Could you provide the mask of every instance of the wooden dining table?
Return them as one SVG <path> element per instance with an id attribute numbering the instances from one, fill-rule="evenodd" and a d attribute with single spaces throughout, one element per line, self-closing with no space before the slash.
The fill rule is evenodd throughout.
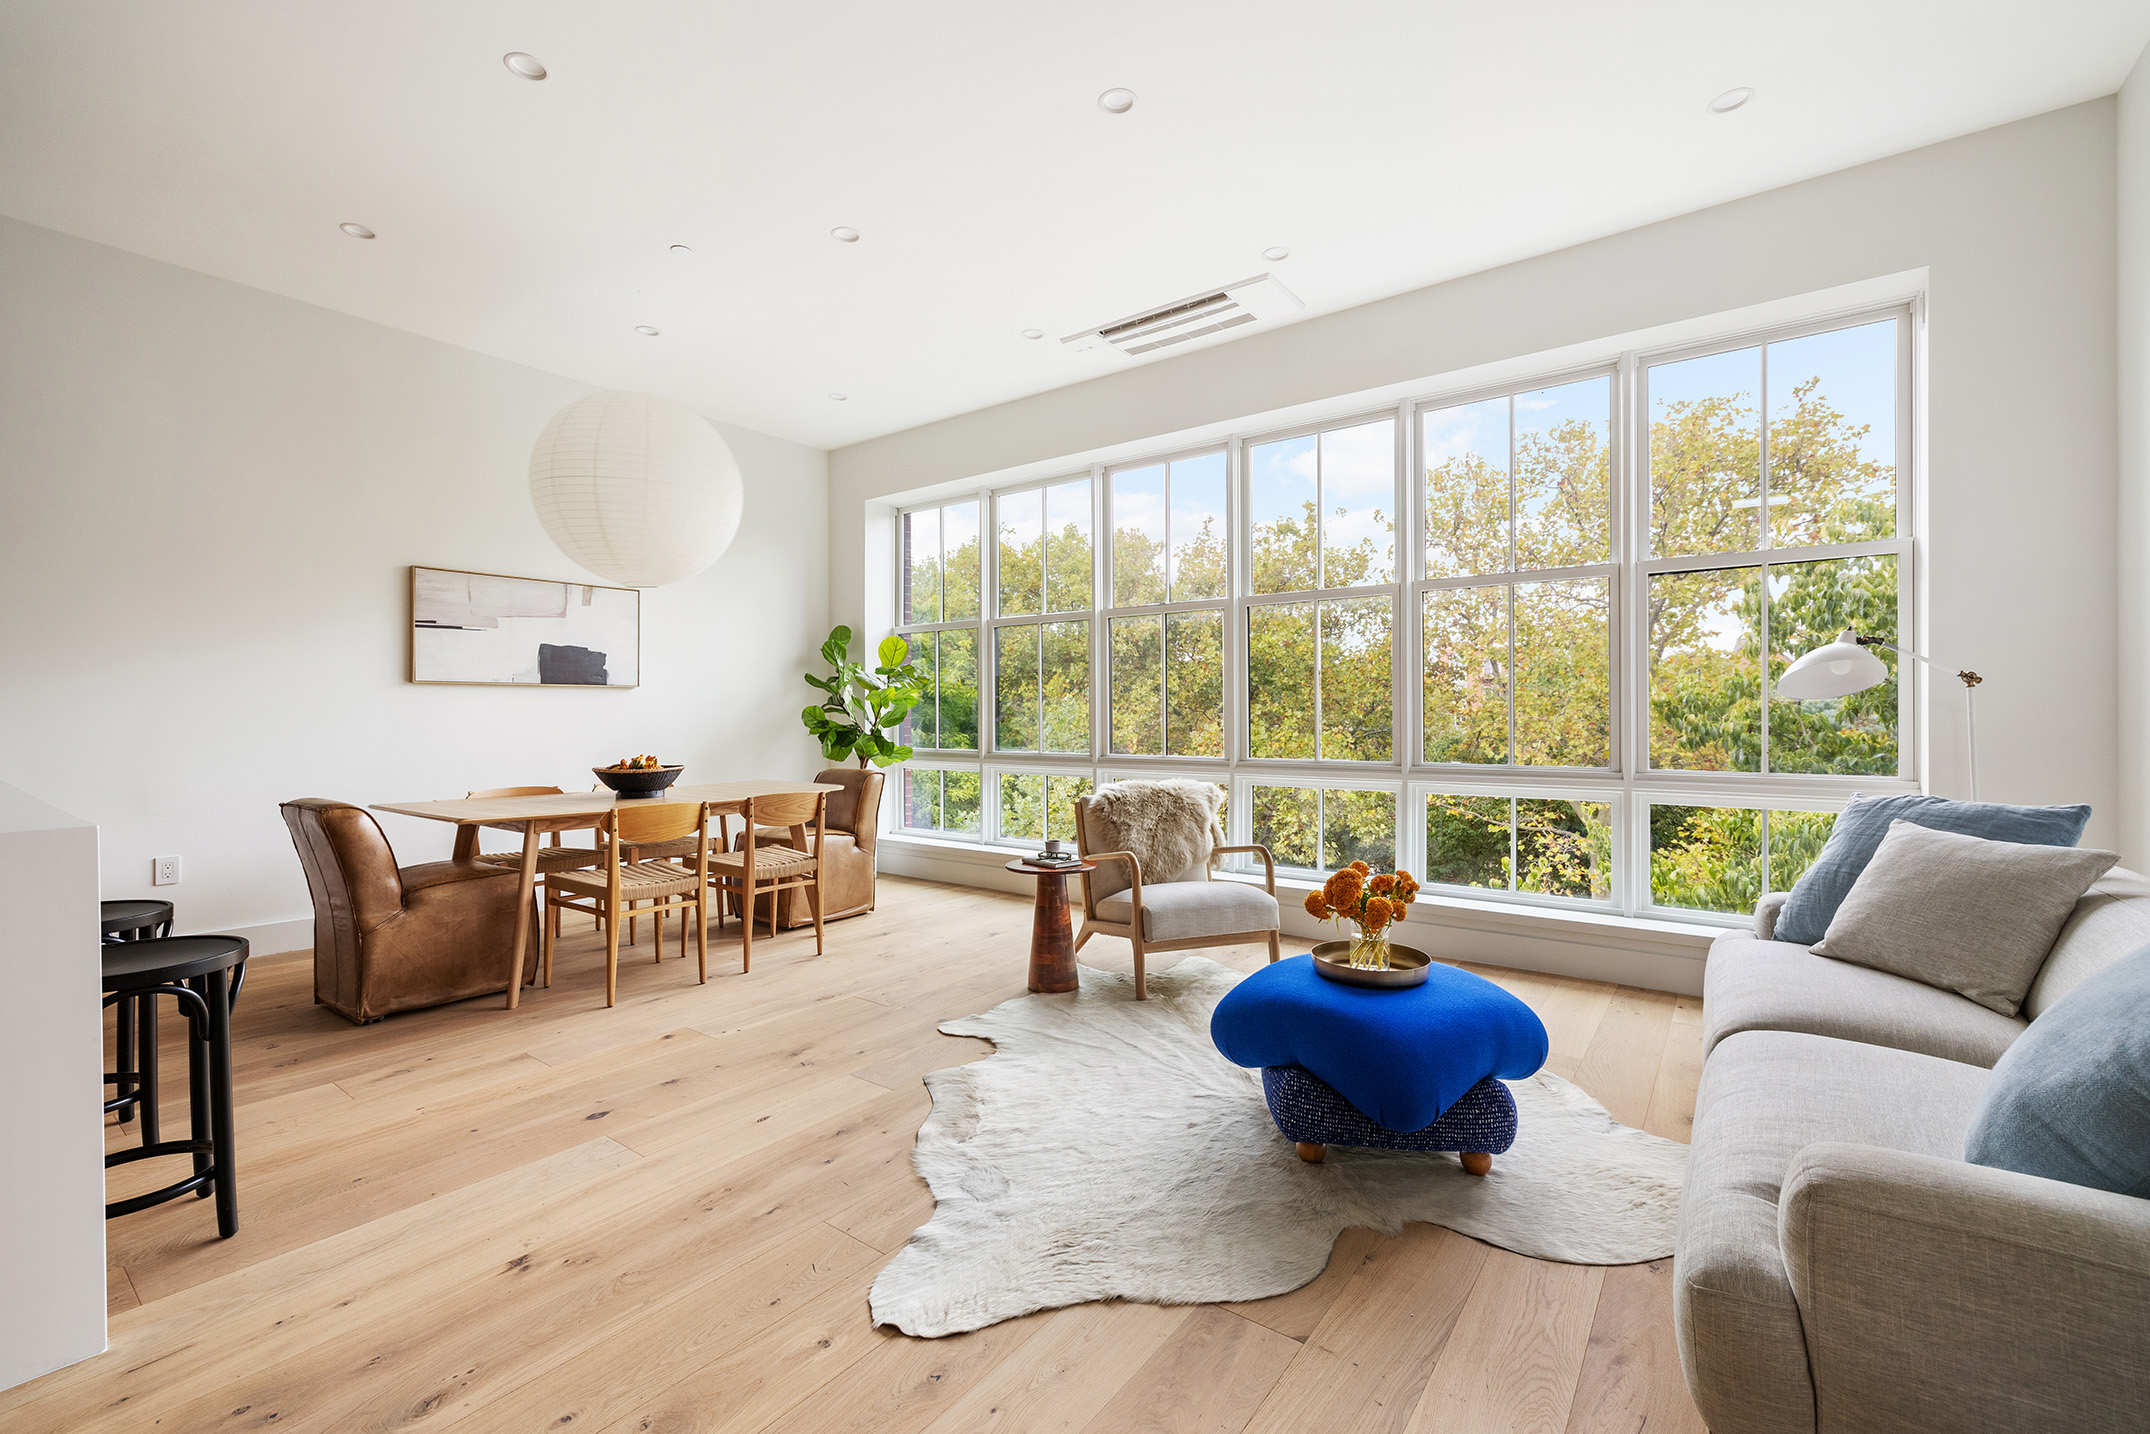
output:
<path id="1" fill-rule="evenodd" d="M 475 849 L 475 834 L 482 827 L 522 833 L 520 900 L 507 987 L 506 1009 L 517 1009 L 527 944 L 531 938 L 540 837 L 546 833 L 590 828 L 614 809 L 708 804 L 712 815 L 739 815 L 750 800 L 758 797 L 836 792 L 843 789 L 831 783 L 752 780 L 673 786 L 652 797 L 623 797 L 608 790 L 501 798 L 477 798 L 373 804 L 373 810 L 454 824 L 459 828 L 456 855 L 465 858 Z"/>

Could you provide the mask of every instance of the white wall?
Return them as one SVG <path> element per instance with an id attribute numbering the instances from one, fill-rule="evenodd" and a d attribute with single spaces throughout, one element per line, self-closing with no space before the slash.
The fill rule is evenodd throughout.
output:
<path id="1" fill-rule="evenodd" d="M 863 543 L 870 504 L 887 495 L 1329 398 L 1447 374 L 1923 269 L 1929 298 L 1927 648 L 1945 663 L 1979 669 L 1981 795 L 1990 801 L 2094 803 L 2087 842 L 2109 845 L 2117 836 L 2114 519 L 2116 499 L 2114 101 L 2106 98 L 1461 279 L 839 450 L 831 454 L 831 601 L 836 620 L 859 623 L 869 611 L 864 571 L 885 582 L 886 557 Z M 1932 789 L 1964 796 L 1963 731 L 1952 687 L 1934 690 Z"/>
<path id="2" fill-rule="evenodd" d="M 689 781 L 812 772 L 822 764 L 796 719 L 808 693 L 800 678 L 827 629 L 826 455 L 793 443 L 719 423 L 746 476 L 745 520 L 733 547 L 710 572 L 645 594 L 641 687 L 617 690 L 410 686 L 405 680 L 408 564 L 562 579 L 583 576 L 544 536 L 526 494 L 527 454 L 545 421 L 589 386 L 2 218 L 0 225 L 0 777 L 101 827 L 105 895 L 157 895 L 175 901 L 181 930 L 238 930 L 277 950 L 305 944 L 306 886 L 276 806 L 297 795 L 370 802 L 457 796 L 469 788 L 515 784 L 590 785 L 589 767 L 645 750 L 686 764 Z M 447 827 L 384 816 L 401 862 L 445 857 Z M 151 859 L 181 855 L 184 882 L 150 892 Z"/>
<path id="3" fill-rule="evenodd" d="M 0 1193 L 0 1390 L 96 1354 L 106 1346 L 101 1016 L 96 922 L 98 833 L 93 826 L 0 783 L 0 948 L 0 1126 L 7 1167 Z"/>
<path id="4" fill-rule="evenodd" d="M 2119 578 L 2119 655 L 2120 701 L 2119 770 L 2122 850 L 2138 869 L 2150 847 L 2150 572 L 2150 396 L 2150 50 L 2145 51 L 2119 95 L 2117 161 L 2118 208 Z"/>

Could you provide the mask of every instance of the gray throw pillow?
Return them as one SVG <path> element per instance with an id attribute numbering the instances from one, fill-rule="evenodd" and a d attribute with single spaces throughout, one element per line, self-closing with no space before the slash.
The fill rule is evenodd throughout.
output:
<path id="1" fill-rule="evenodd" d="M 1891 821 L 1901 819 L 1929 828 L 2006 842 L 2073 847 L 2092 813 L 2088 805 L 2032 807 L 1963 802 L 1928 795 L 1866 796 L 1856 794 L 1832 826 L 1822 850 L 1794 885 L 1777 917 L 1774 939 L 1807 945 L 1822 939 L 1837 909 L 1880 844 Z"/>
<path id="2" fill-rule="evenodd" d="M 2002 1014 L 2014 1016 L 2079 897 L 2118 860 L 2115 852 L 1992 841 L 1928 828 L 1895 819 L 1813 950 L 1818 954 L 1891 973 L 1955 992 Z"/>
<path id="3" fill-rule="evenodd" d="M 2150 1197 L 2150 947 L 2126 957 L 2076 988 L 2037 1018 L 1997 1062 L 1965 1139 L 1965 1158 L 1971 1162 L 2139 1197 Z"/>

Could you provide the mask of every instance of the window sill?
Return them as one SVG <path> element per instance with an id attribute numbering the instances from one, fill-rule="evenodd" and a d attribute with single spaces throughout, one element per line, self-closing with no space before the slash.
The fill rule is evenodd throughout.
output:
<path id="1" fill-rule="evenodd" d="M 1703 960 L 1716 936 L 1746 927 L 1744 919 L 1676 921 L 1421 892 L 1397 936 L 1407 944 L 1421 944 L 1443 958 L 1617 982 L 1683 994 L 1700 993 Z M 890 873 L 1024 894 L 1035 891 L 1034 878 L 1004 870 L 1007 862 L 1023 855 L 1019 848 L 888 832 L 880 839 L 880 869 Z M 1335 930 L 1303 912 L 1302 897 L 1319 886 L 1311 880 L 1280 875 L 1276 882 L 1286 936 L 1305 941 L 1333 939 Z M 1219 873 L 1226 880 L 1259 881 L 1243 873 Z M 1070 894 L 1079 909 L 1079 888 Z"/>

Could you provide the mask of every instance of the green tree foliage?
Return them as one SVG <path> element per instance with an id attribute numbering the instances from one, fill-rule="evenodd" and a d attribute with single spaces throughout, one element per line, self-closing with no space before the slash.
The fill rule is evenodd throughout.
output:
<path id="1" fill-rule="evenodd" d="M 1591 414 L 1531 422 L 1525 396 L 1474 406 L 1517 430 L 1506 440 L 1428 465 L 1422 494 L 1428 576 L 1485 579 L 1432 591 L 1419 614 L 1424 690 L 1423 756 L 1430 762 L 1602 768 L 1610 764 L 1611 583 L 1603 578 L 1518 578 L 1518 574 L 1610 560 L 1610 423 Z M 1816 703 L 1763 702 L 1763 681 L 1846 626 L 1889 640 L 1896 630 L 1896 559 L 1888 555 L 1656 574 L 1647 585 L 1648 738 L 1653 766 L 1674 770 L 1881 774 L 1897 771 L 1896 686 L 1892 680 L 1863 694 Z M 1347 511 L 1308 501 L 1252 526 L 1251 590 L 1285 600 L 1254 604 L 1248 615 L 1248 744 L 1256 757 L 1391 762 L 1395 609 L 1387 598 L 1328 597 L 1332 589 L 1390 583 L 1395 522 L 1380 511 L 1354 542 L 1336 537 Z M 1092 577 L 1086 481 L 1003 502 L 995 612 L 1040 621 L 996 629 L 998 745 L 1016 751 L 1088 751 L 1089 639 L 1088 612 Z M 1658 404 L 1650 423 L 1650 546 L 1655 555 L 1747 554 L 1761 542 L 1762 413 L 1752 393 L 1730 392 Z M 1426 812 L 1430 881 L 1601 899 L 1610 897 L 1610 807 L 1596 802 L 1438 797 Z M 1221 613 L 1200 611 L 1116 619 L 1103 636 L 1109 752 L 1214 757 L 1224 753 Z M 1860 541 L 1894 534 L 1893 469 L 1861 454 L 1866 434 L 1808 377 L 1767 415 L 1772 541 L 1778 546 Z M 1745 912 L 1761 890 L 1787 887 L 1826 839 L 1829 817 L 1670 805 L 1652 808 L 1651 885 L 1658 904 Z M 1286 865 L 1322 870 L 1359 857 L 1384 866 L 1394 843 L 1393 798 L 1382 792 L 1267 786 L 1255 789 L 1254 832 Z M 1166 549 L 1163 533 L 1125 524 L 1111 535 L 1116 603 L 1140 606 L 1223 594 L 1228 549 L 1220 522 L 1208 517 Z M 943 633 L 932 650 L 930 712 L 943 748 L 976 747 L 978 659 L 968 634 Z M 954 524 L 963 539 L 912 572 L 914 585 L 929 579 L 951 621 L 980 604 L 977 527 Z M 1059 790 L 1027 776 L 1001 793 L 1015 831 L 1043 831 Z M 1548 409 L 1571 415 L 1595 401 L 1577 384 Z"/>

